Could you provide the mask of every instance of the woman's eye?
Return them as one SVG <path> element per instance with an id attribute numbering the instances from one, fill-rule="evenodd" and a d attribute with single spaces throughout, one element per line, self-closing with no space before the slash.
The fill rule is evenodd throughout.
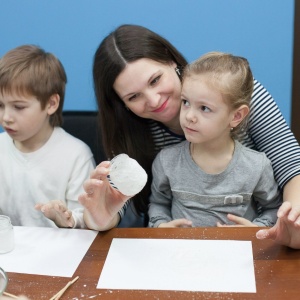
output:
<path id="1" fill-rule="evenodd" d="M 162 75 L 158 76 L 151 81 L 150 84 L 153 85 L 154 85 L 160 80 L 161 76 Z"/>
<path id="2" fill-rule="evenodd" d="M 201 110 L 205 112 L 209 112 L 212 110 L 206 106 L 201 106 Z"/>
<path id="3" fill-rule="evenodd" d="M 137 98 L 137 94 L 134 95 L 129 98 L 128 97 L 128 101 L 131 101 Z"/>

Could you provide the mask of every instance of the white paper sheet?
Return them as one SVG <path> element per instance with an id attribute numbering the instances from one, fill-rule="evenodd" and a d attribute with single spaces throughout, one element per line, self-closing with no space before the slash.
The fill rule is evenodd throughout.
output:
<path id="1" fill-rule="evenodd" d="M 166 290 L 183 291 L 231 292 L 240 292 L 255 293 L 256 289 L 252 249 L 252 245 L 251 241 L 205 240 L 165 239 L 113 239 L 106 261 L 98 282 L 97 288 L 110 289 Z"/>
<path id="2" fill-rule="evenodd" d="M 37 227 L 28 227 L 14 226 L 15 243 L 15 247 L 13 251 L 5 254 L 0 254 L 0 265 L 6 272 L 10 272 L 42 275 L 68 277 L 72 277 L 78 266 L 97 234 L 97 231 L 77 229 L 47 228 Z"/>

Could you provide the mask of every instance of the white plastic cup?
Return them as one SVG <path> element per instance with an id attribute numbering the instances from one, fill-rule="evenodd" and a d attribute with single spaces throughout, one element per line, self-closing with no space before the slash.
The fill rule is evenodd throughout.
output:
<path id="1" fill-rule="evenodd" d="M 3 254 L 12 251 L 14 248 L 14 234 L 13 227 L 12 225 L 9 217 L 4 215 L 0 215 L 0 254 Z"/>
<path id="2" fill-rule="evenodd" d="M 133 196 L 140 192 L 146 184 L 147 180 L 147 174 L 143 168 L 139 164 L 137 161 L 131 158 L 126 154 L 120 154 L 116 156 L 111 160 L 110 172 L 109 174 L 112 185 L 118 189 L 123 195 L 129 196 Z"/>

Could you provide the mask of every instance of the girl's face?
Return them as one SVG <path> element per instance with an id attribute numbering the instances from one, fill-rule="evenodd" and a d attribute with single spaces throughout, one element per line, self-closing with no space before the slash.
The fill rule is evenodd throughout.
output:
<path id="1" fill-rule="evenodd" d="M 181 101 L 180 102 L 181 84 L 179 77 L 175 71 L 176 65 L 175 63 L 169 64 L 163 64 L 150 59 L 143 58 L 128 64 L 116 79 L 113 86 L 117 94 L 128 108 L 134 113 L 140 117 L 155 120 L 165 124 L 166 126 L 176 119 L 178 123 Z"/>
<path id="2" fill-rule="evenodd" d="M 230 133 L 231 123 L 234 117 L 234 112 L 225 101 L 221 93 L 207 84 L 203 75 L 193 75 L 184 80 L 181 94 L 182 102 L 180 116 L 180 122 L 187 140 L 193 143 L 198 143 L 217 142 L 224 139 L 230 138 Z"/>

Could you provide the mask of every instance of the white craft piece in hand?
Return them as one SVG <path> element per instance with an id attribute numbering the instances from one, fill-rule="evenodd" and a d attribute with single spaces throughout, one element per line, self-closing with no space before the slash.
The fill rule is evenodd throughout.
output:
<path id="1" fill-rule="evenodd" d="M 146 184 L 147 180 L 147 174 L 143 168 L 139 164 L 137 161 L 131 158 L 126 154 L 119 154 L 111 160 L 110 171 L 109 175 L 112 183 L 123 195 L 129 196 L 133 196 L 140 192 Z"/>

